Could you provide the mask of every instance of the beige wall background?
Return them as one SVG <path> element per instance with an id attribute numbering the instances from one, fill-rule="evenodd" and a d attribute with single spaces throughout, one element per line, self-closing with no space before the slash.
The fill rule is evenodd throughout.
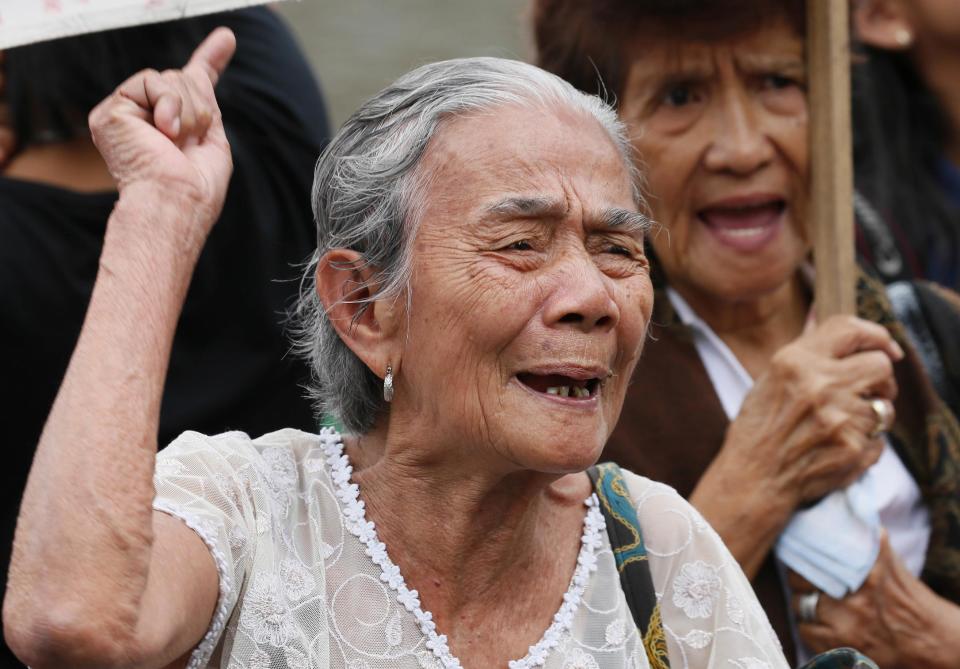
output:
<path id="1" fill-rule="evenodd" d="M 280 3 L 279 9 L 292 25 L 312 63 L 326 95 L 332 122 L 336 128 L 364 101 L 403 73 L 426 62 L 457 57 L 476 56 L 495 56 L 528 60 L 532 53 L 527 25 L 528 1 L 522 0 L 303 0 Z"/>

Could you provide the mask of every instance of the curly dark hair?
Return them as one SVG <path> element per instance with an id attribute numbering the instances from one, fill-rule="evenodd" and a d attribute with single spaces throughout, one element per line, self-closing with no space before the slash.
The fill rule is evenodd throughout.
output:
<path id="1" fill-rule="evenodd" d="M 622 95 L 628 65 L 627 50 L 641 34 L 661 34 L 680 39 L 715 41 L 730 38 L 750 31 L 775 17 L 785 17 L 799 34 L 805 34 L 805 0 L 533 0 L 532 15 L 537 65 L 565 79 L 584 92 L 600 95 L 615 105 Z"/>

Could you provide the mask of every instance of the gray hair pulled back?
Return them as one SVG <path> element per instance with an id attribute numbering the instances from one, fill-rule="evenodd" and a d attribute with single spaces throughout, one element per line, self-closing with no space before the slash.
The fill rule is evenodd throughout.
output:
<path id="1" fill-rule="evenodd" d="M 597 97 L 581 93 L 565 81 L 534 66 L 517 61 L 486 57 L 449 60 L 425 65 L 405 75 L 364 104 L 345 122 L 316 164 L 312 196 L 318 247 L 304 274 L 294 315 L 294 348 L 311 363 L 312 381 L 309 390 L 320 415 L 337 420 L 349 433 L 366 434 L 387 406 L 382 397 L 382 380 L 349 349 L 331 323 L 316 291 L 315 276 L 318 260 L 331 249 L 346 248 L 361 253 L 364 266 L 375 269 L 368 296 L 361 299 L 365 306 L 379 299 L 407 299 L 413 239 L 419 222 L 418 205 L 430 179 L 419 166 L 428 144 L 448 119 L 516 103 L 545 108 L 564 106 L 594 117 L 609 134 L 633 180 L 635 200 L 641 204 L 639 175 L 633 165 L 625 132 L 611 107 Z"/>

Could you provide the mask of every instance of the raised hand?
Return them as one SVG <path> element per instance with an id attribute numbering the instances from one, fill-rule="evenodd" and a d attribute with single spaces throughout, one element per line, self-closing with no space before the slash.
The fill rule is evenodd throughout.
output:
<path id="1" fill-rule="evenodd" d="M 201 214 L 197 229 L 183 232 L 196 232 L 201 243 L 221 210 L 232 169 L 232 161 L 213 87 L 234 53 L 236 41 L 232 31 L 219 27 L 201 44 L 183 69 L 165 71 L 145 70 L 131 77 L 90 113 L 90 126 L 93 139 L 117 183 L 122 197 L 129 192 L 160 194 L 164 199 L 185 202 Z"/>
<path id="2" fill-rule="evenodd" d="M 93 137 L 120 188 L 120 197 L 108 221 L 96 280 L 79 340 L 42 434 L 20 510 L 4 610 L 5 637 L 25 663 L 35 667 L 101 667 L 166 666 L 198 644 L 209 625 L 218 595 L 217 570 L 201 542 L 182 524 L 153 516 L 154 470 L 160 409 L 174 334 L 194 268 L 207 234 L 220 213 L 231 172 L 231 156 L 212 89 L 235 49 L 235 38 L 228 29 L 212 32 L 182 71 L 143 71 L 128 80 L 90 114 Z M 90 512 L 89 500 L 97 500 L 95 514 Z"/>

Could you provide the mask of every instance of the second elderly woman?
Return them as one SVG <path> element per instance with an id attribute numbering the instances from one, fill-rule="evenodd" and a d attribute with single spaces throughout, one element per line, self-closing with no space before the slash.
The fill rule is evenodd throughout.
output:
<path id="1" fill-rule="evenodd" d="M 815 324 L 810 315 L 813 298 L 807 229 L 808 148 L 803 2 L 799 0 L 598 1 L 540 0 L 535 15 L 540 64 L 585 90 L 613 94 L 647 174 L 653 217 L 664 229 L 650 236 L 656 303 L 651 338 L 627 395 L 623 415 L 604 456 L 674 486 L 707 517 L 745 569 L 790 656 L 797 638 L 814 650 L 851 644 L 885 667 L 960 667 L 960 433 L 956 419 L 936 394 L 917 353 L 892 315 L 882 288 L 863 277 L 859 284 L 860 319 L 838 318 Z M 783 570 L 786 562 L 818 581 L 817 587 Z"/>

